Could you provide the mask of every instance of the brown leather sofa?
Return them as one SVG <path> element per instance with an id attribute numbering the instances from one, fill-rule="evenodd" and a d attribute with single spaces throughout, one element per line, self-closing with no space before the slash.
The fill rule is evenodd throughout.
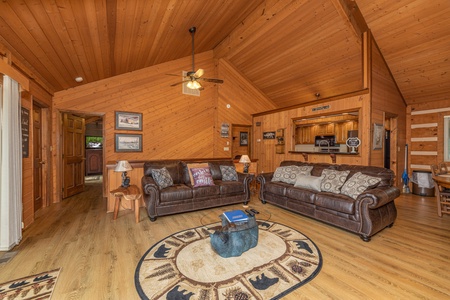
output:
<path id="1" fill-rule="evenodd" d="M 387 227 L 391 227 L 396 219 L 397 213 L 394 201 L 400 194 L 400 190 L 393 185 L 395 175 L 391 170 L 379 167 L 350 165 L 341 165 L 321 163 L 313 163 L 293 161 L 283 161 L 279 166 L 312 166 L 311 175 L 321 177 L 323 169 L 331 169 L 339 171 L 350 170 L 347 180 L 357 172 L 372 176 L 382 178 L 377 186 L 368 189 L 354 199 L 346 195 L 301 188 L 284 182 L 272 181 L 273 173 L 262 173 L 256 177 L 261 185 L 259 197 L 263 204 L 270 203 L 341 228 L 360 235 L 363 241 L 369 241 L 373 235 Z"/>
<path id="2" fill-rule="evenodd" d="M 236 172 L 238 176 L 237 181 L 223 181 L 220 166 L 234 166 L 233 160 L 211 160 L 197 160 L 193 161 L 171 160 L 164 160 L 146 161 L 144 164 L 144 175 L 142 179 L 142 187 L 144 200 L 148 215 L 151 221 L 155 221 L 157 216 L 161 216 L 227 205 L 239 203 L 247 204 L 250 199 L 250 183 L 253 179 L 253 175 Z M 214 183 L 213 186 L 192 187 L 188 169 L 188 163 L 208 163 Z M 160 189 L 152 176 L 152 169 L 160 169 L 164 167 L 168 169 L 174 185 Z"/>

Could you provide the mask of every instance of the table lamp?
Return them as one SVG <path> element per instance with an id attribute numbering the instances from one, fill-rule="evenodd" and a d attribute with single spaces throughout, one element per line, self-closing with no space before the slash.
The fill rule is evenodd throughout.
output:
<path id="1" fill-rule="evenodd" d="M 243 163 L 244 164 L 244 168 L 243 172 L 248 174 L 249 168 L 251 161 L 248 155 L 242 155 L 239 161 L 239 163 Z"/>
<path id="2" fill-rule="evenodd" d="M 117 165 L 114 171 L 117 172 L 123 172 L 122 175 L 122 187 L 128 187 L 130 184 L 130 179 L 131 178 L 127 177 L 127 171 L 133 170 L 132 169 L 132 168 L 128 161 L 124 160 L 120 160 L 122 161 L 118 161 Z"/>

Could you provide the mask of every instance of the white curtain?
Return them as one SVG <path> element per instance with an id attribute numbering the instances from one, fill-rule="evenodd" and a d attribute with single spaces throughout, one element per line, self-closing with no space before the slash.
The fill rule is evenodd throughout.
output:
<path id="1" fill-rule="evenodd" d="M 3 86 L 0 85 L 0 90 L 2 89 L 0 96 L 0 164 L 1 168 L 0 179 L 0 251 L 5 251 L 9 250 L 19 243 L 22 237 L 22 157 L 20 112 L 21 114 L 20 91 L 20 87 L 18 83 L 6 75 L 3 78 Z"/>

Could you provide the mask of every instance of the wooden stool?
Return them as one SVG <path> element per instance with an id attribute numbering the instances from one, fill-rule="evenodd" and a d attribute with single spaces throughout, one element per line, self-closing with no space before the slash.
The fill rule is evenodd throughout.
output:
<path id="1" fill-rule="evenodd" d="M 136 211 L 135 212 L 135 217 L 136 223 L 139 223 L 139 201 L 142 196 L 139 189 L 136 185 L 131 185 L 128 187 L 122 187 L 122 186 L 114 190 L 110 191 L 110 193 L 114 194 L 115 198 L 114 216 L 112 220 L 116 220 L 118 215 L 121 200 L 122 200 L 123 197 L 125 200 L 134 201 L 134 207 L 132 204 L 132 210 Z"/>

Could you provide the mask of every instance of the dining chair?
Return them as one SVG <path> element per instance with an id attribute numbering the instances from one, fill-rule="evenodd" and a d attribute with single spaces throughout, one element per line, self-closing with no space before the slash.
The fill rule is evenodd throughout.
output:
<path id="1" fill-rule="evenodd" d="M 437 195 L 438 216 L 442 218 L 442 214 L 450 214 L 450 189 L 447 189 L 442 186 L 435 180 L 434 181 L 433 179 L 436 190 Z M 431 165 L 431 171 L 433 176 L 437 176 L 445 174 L 448 174 L 447 169 L 448 168 L 442 168 L 442 164 L 438 165 Z"/>

